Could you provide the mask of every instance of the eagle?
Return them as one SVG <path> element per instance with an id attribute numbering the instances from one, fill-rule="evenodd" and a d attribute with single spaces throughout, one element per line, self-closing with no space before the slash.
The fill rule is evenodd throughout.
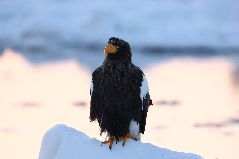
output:
<path id="1" fill-rule="evenodd" d="M 104 49 L 105 57 L 103 64 L 93 71 L 92 75 L 92 79 L 90 89 L 91 100 L 90 103 L 90 121 L 98 121 L 100 129 L 100 136 L 103 132 L 107 132 L 107 136 L 106 140 L 101 143 L 104 144 L 109 144 L 110 151 L 114 142 L 123 141 L 123 147 L 128 139 L 140 140 L 141 136 L 141 133 L 144 134 L 145 130 L 147 114 L 149 106 L 153 105 L 149 93 L 148 83 L 145 76 L 143 72 L 140 68 L 133 64 L 131 59 L 132 57 L 131 49 L 129 43 L 121 39 L 114 37 L 108 39 L 108 43 Z"/>

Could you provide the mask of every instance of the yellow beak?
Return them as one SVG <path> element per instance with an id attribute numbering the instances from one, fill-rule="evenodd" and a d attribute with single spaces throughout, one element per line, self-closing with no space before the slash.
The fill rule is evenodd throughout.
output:
<path id="1" fill-rule="evenodd" d="M 105 47 L 104 52 L 108 54 L 111 53 L 112 53 L 112 54 L 117 52 L 118 50 L 115 45 L 111 44 L 109 44 Z"/>

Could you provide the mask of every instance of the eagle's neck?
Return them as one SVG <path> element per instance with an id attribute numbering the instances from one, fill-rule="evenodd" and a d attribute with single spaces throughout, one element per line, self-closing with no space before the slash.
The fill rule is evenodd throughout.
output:
<path id="1" fill-rule="evenodd" d="M 107 56 L 104 61 L 103 65 L 103 69 L 106 71 L 108 70 L 112 70 L 112 69 L 114 70 L 123 71 L 127 69 L 131 63 L 131 57 L 127 57 L 126 55 L 126 57 L 112 56 Z"/>
<path id="2" fill-rule="evenodd" d="M 131 63 L 131 61 L 118 59 L 108 59 L 106 58 L 103 64 L 103 70 L 107 72 L 110 71 L 126 71 L 129 67 L 129 66 Z"/>

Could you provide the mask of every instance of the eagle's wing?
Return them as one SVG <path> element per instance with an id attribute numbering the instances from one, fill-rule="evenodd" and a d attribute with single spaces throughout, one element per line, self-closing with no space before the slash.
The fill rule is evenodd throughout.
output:
<path id="1" fill-rule="evenodd" d="M 144 133 L 145 129 L 147 115 L 148 109 L 149 106 L 152 105 L 152 100 L 150 99 L 148 83 L 146 78 L 142 70 L 138 67 L 132 64 L 131 65 L 131 72 L 136 76 L 142 80 L 140 90 L 140 98 L 142 105 L 138 105 L 140 106 L 139 110 L 140 109 L 139 119 L 137 119 L 137 123 L 138 121 L 140 125 L 140 133 Z"/>
<path id="2" fill-rule="evenodd" d="M 94 71 L 92 75 L 92 79 L 90 87 L 90 93 L 91 97 L 90 106 L 90 120 L 93 121 L 97 119 L 98 121 L 99 122 L 100 122 L 102 113 L 101 114 L 101 109 L 102 109 L 99 101 L 100 99 L 100 91 L 99 93 L 98 88 L 99 83 L 98 81 L 100 76 L 101 76 L 102 71 L 100 67 L 98 68 Z"/>
<path id="3" fill-rule="evenodd" d="M 140 132 L 143 134 L 145 130 L 146 121 L 148 109 L 149 106 L 152 105 L 152 100 L 150 99 L 149 90 L 148 83 L 146 78 L 144 74 L 143 75 L 143 79 L 142 84 L 140 90 L 141 90 L 140 95 L 142 103 L 142 111 L 141 115 L 140 128 Z"/>

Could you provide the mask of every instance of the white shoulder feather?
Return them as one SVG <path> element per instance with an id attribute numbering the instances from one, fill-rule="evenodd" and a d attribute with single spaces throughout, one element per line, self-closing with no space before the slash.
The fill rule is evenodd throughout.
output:
<path id="1" fill-rule="evenodd" d="M 90 88 L 90 95 L 92 95 L 93 89 L 94 88 L 93 85 L 93 81 L 91 81 Z"/>
<path id="2" fill-rule="evenodd" d="M 143 103 L 143 100 L 146 96 L 148 92 L 149 94 L 149 89 L 147 80 L 145 76 L 143 74 L 143 78 L 142 85 L 140 88 L 141 92 L 140 91 L 140 96 Z M 143 106 L 142 104 L 142 108 L 143 110 Z"/>

